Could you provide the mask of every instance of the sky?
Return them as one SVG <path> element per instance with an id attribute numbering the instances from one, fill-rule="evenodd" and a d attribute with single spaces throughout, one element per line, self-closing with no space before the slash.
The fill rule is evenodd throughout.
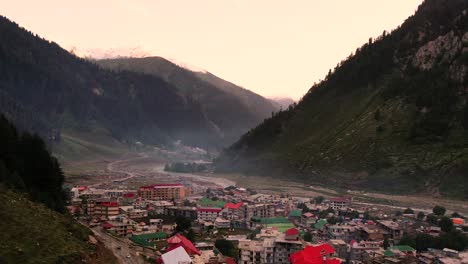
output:
<path id="1" fill-rule="evenodd" d="M 200 67 L 220 77 L 267 97 L 288 97 L 299 99 L 313 84 L 323 78 L 330 69 L 353 52 L 371 37 L 377 37 L 385 30 L 389 31 L 397 27 L 409 16 L 413 14 L 422 0 L 261 0 L 85 0 L 75 1 L 53 0 L 1 0 L 0 13 L 29 30 L 70 50 L 74 47 L 83 51 L 93 49 L 102 50 L 115 49 L 122 52 L 134 48 L 148 55 L 160 56 Z"/>

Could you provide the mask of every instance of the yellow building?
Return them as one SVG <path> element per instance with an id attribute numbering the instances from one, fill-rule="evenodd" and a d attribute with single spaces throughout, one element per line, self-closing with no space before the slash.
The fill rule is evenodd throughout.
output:
<path id="1" fill-rule="evenodd" d="M 144 186 L 140 187 L 138 193 L 139 197 L 150 200 L 173 200 L 171 199 L 177 200 L 184 199 L 188 194 L 190 190 L 183 185 L 179 184 L 152 184 L 154 185 Z"/>

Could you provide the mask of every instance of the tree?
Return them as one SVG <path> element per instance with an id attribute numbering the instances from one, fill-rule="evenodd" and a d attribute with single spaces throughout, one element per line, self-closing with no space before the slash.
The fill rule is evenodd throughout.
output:
<path id="1" fill-rule="evenodd" d="M 330 216 L 327 220 L 328 223 L 332 224 L 332 225 L 337 223 L 338 222 L 337 217 L 336 219 L 333 215 L 331 218 Z"/>
<path id="2" fill-rule="evenodd" d="M 429 214 L 428 216 L 427 214 L 426 221 L 429 223 L 436 225 L 438 224 L 438 220 L 437 216 L 436 216 L 433 214 Z"/>
<path id="3" fill-rule="evenodd" d="M 417 215 L 417 219 L 419 220 L 423 220 L 425 216 L 426 215 L 422 212 L 419 212 Z"/>
<path id="4" fill-rule="evenodd" d="M 191 227 L 188 231 L 187 236 L 186 234 L 186 238 L 192 242 L 193 244 L 195 241 L 195 233 Z"/>
<path id="5" fill-rule="evenodd" d="M 312 242 L 312 234 L 310 232 L 306 232 L 304 235 L 303 240 L 304 238 L 304 241 L 308 242 Z"/>
<path id="6" fill-rule="evenodd" d="M 454 212 L 450 215 L 454 218 L 464 218 L 464 216 L 463 216 L 457 212 Z"/>
<path id="7" fill-rule="evenodd" d="M 314 198 L 314 201 L 316 204 L 320 204 L 324 201 L 324 197 L 322 196 L 318 196 Z"/>
<path id="8" fill-rule="evenodd" d="M 439 226 L 443 232 L 449 232 L 453 230 L 454 228 L 454 227 L 453 223 L 451 219 L 445 216 L 441 218 L 439 222 Z"/>
<path id="9" fill-rule="evenodd" d="M 187 218 L 183 216 L 177 216 L 176 221 L 175 221 L 177 226 L 176 227 L 175 231 L 178 232 L 183 232 L 189 230 L 191 227 L 191 219 Z"/>
<path id="10" fill-rule="evenodd" d="M 414 214 L 414 211 L 410 208 L 408 208 L 404 210 L 403 213 L 406 214 Z"/>
<path id="11" fill-rule="evenodd" d="M 232 241 L 227 240 L 223 239 L 219 239 L 215 241 L 215 247 L 225 256 L 227 256 L 232 257 L 237 259 L 238 257 L 237 251 Z"/>
<path id="12" fill-rule="evenodd" d="M 387 236 L 385 236 L 383 244 L 384 249 L 386 249 L 390 246 L 389 241 Z"/>
<path id="13" fill-rule="evenodd" d="M 444 207 L 437 205 L 433 208 L 433 213 L 438 216 L 443 216 L 445 214 L 446 210 Z"/>

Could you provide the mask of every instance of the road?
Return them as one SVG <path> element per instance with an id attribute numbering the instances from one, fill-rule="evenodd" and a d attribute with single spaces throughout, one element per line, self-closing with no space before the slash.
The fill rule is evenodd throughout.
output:
<path id="1" fill-rule="evenodd" d="M 148 155 L 144 153 L 138 153 L 139 157 L 129 158 L 131 159 L 118 160 L 111 162 L 107 164 L 107 169 L 109 172 L 120 173 L 125 174 L 126 176 L 119 178 L 112 179 L 113 182 L 123 182 L 133 178 L 137 176 L 140 176 L 140 174 L 131 171 L 125 170 L 119 168 L 119 164 L 137 160 L 142 159 L 148 158 Z M 89 185 L 89 187 L 96 187 L 108 181 L 109 180 L 103 180 L 96 183 Z"/>
<path id="2" fill-rule="evenodd" d="M 98 240 L 102 241 L 107 248 L 112 251 L 119 261 L 119 263 L 132 264 L 141 264 L 145 263 L 142 257 L 136 255 L 134 250 L 130 248 L 128 242 L 122 239 L 118 239 L 104 232 L 101 227 L 97 226 L 97 227 L 90 228 L 94 234 L 98 239 Z"/>

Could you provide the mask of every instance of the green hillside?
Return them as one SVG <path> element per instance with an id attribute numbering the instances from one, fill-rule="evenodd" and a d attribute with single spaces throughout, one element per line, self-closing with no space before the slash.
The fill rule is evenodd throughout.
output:
<path id="1" fill-rule="evenodd" d="M 332 186 L 350 188 L 361 188 L 396 193 L 425 192 L 468 199 L 468 108 L 467 104 L 468 38 L 468 1 L 426 0 L 419 8 L 417 12 L 391 33 L 385 32 L 376 39 L 371 39 L 329 73 L 323 81 L 313 86 L 297 105 L 275 115 L 247 133 L 236 143 L 223 153 L 216 163 L 217 171 L 236 171 L 284 177 L 293 176 L 302 181 L 328 184 Z"/>
<path id="2" fill-rule="evenodd" d="M 22 195 L 6 190 L 0 185 L 0 231 L 1 235 L 0 248 L 0 263 L 42 263 L 46 264 L 51 263 L 83 263 L 83 259 L 88 263 L 117 263 L 116 258 L 101 245 L 92 245 L 87 242 L 90 231 L 86 228 L 76 223 L 69 217 L 60 214 L 51 210 L 40 204 L 32 202 Z"/>

